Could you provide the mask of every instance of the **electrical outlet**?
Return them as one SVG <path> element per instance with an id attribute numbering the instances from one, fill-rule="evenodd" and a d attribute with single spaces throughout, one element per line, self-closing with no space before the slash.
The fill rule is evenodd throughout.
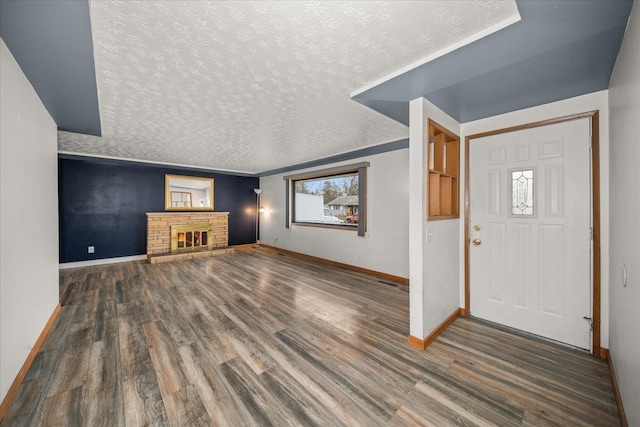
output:
<path id="1" fill-rule="evenodd" d="M 95 251 L 95 247 L 93 246 L 88 246 L 88 253 L 93 254 Z"/>

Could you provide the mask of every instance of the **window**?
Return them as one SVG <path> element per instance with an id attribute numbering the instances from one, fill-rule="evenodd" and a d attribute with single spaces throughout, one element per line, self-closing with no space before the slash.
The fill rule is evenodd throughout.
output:
<path id="1" fill-rule="evenodd" d="M 534 181 L 534 169 L 524 169 L 519 170 L 511 170 L 511 216 L 517 216 L 521 217 L 526 216 L 533 217 L 535 216 L 534 205 L 535 194 Z"/>
<path id="2" fill-rule="evenodd" d="M 364 236 L 366 225 L 366 169 L 369 165 L 367 162 L 354 165 L 327 169 L 308 173 L 283 177 L 287 183 L 287 228 L 292 224 L 317 226 L 357 230 L 359 236 Z"/>
<path id="3" fill-rule="evenodd" d="M 357 227 L 359 202 L 358 197 L 358 171 L 344 175 L 320 177 L 293 181 L 294 192 L 293 197 L 293 223 L 309 223 L 353 227 Z"/>

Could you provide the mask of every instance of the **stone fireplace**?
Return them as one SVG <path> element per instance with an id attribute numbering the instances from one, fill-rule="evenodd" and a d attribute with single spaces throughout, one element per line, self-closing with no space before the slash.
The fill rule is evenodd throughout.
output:
<path id="1" fill-rule="evenodd" d="M 154 263 L 179 259 L 188 259 L 196 257 L 209 256 L 219 253 L 224 253 L 232 251 L 228 246 L 228 212 L 162 212 L 158 213 L 147 213 L 147 258 L 150 263 Z"/>

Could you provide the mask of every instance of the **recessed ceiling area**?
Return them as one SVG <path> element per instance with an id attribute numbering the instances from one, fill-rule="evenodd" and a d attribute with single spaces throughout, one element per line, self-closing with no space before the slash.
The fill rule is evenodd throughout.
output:
<path id="1" fill-rule="evenodd" d="M 424 96 L 461 123 L 607 88 L 632 5 L 633 0 L 546 1 L 534 0 L 389 1 L 375 2 L 176 1 L 58 0 L 54 1 L 1 2 L 0 33 L 59 127 L 59 152 L 257 174 L 357 151 L 408 138 L 408 101 Z"/>
<path id="2" fill-rule="evenodd" d="M 352 90 L 395 69 L 460 41 L 517 13 L 514 2 L 182 2 L 118 2 L 90 1 L 91 17 L 102 128 L 102 138 L 64 132 L 60 134 L 60 150 L 65 151 L 255 173 L 403 138 L 408 135 L 407 127 L 351 101 L 349 95 Z M 426 16 L 434 23 L 424 25 Z"/>
<path id="3" fill-rule="evenodd" d="M 340 2 L 326 1 L 305 2 L 105 1 L 89 1 L 102 137 L 83 134 L 81 129 L 59 133 L 60 152 L 130 159 L 254 173 L 406 138 L 408 127 L 351 100 L 349 94 L 361 86 L 434 54 L 518 19 L 515 1 Z M 73 67 L 72 57 L 67 66 Z"/>

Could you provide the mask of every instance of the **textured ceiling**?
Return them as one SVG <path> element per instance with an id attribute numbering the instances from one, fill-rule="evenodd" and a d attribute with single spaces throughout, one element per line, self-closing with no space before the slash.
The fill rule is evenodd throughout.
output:
<path id="1" fill-rule="evenodd" d="M 351 92 L 396 70 L 417 62 L 518 17 L 518 11 L 514 1 L 334 2 L 293 2 L 115 1 L 91 0 L 90 9 L 102 137 L 66 132 L 59 132 L 59 151 L 176 164 L 253 173 L 282 167 L 407 137 L 409 128 L 349 99 Z"/>
<path id="2" fill-rule="evenodd" d="M 634 0 L 545 1 L 533 0 L 517 0 L 521 20 L 506 28 L 464 46 L 450 53 L 396 75 L 377 85 L 357 92 L 353 99 L 405 124 L 409 122 L 408 101 L 423 96 L 461 123 L 607 89 L 613 69 L 624 35 Z"/>

